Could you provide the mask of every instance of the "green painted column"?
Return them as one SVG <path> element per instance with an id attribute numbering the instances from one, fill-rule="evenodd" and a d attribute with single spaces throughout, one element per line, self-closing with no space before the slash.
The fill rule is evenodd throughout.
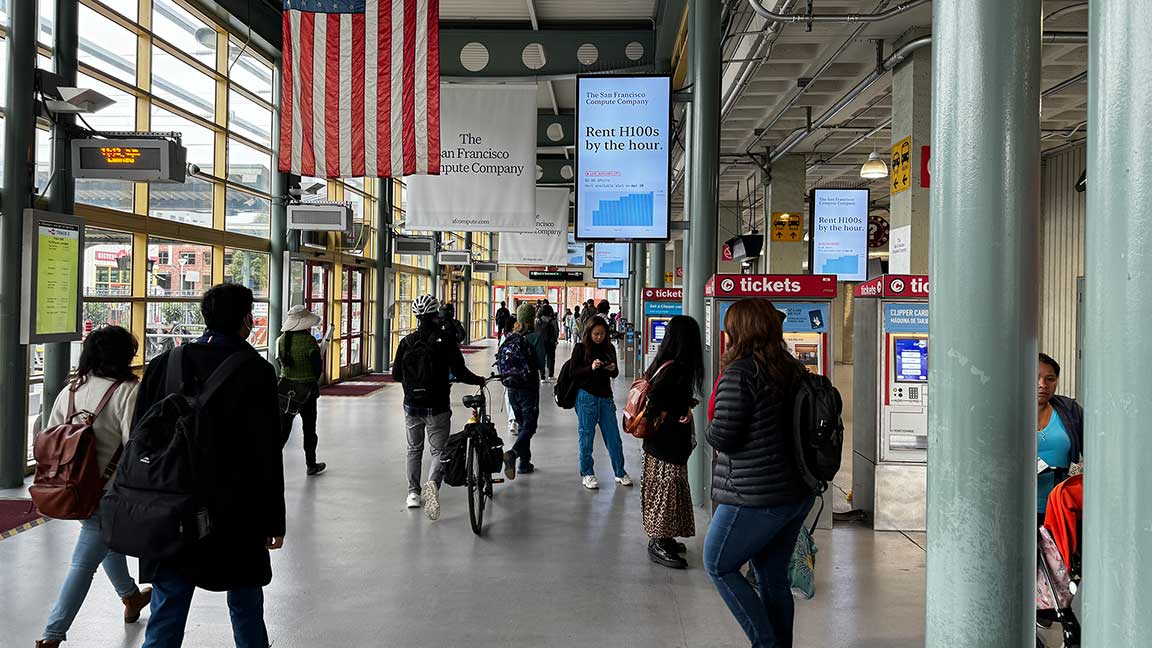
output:
<path id="1" fill-rule="evenodd" d="M 631 277 L 631 294 L 630 311 L 626 313 L 629 321 L 634 323 L 637 332 L 642 331 L 642 291 L 646 284 L 647 252 L 647 246 L 643 244 L 634 244 L 633 249 L 633 271 Z"/>
<path id="2" fill-rule="evenodd" d="M 271 176 L 271 188 L 272 200 L 270 218 L 270 254 L 268 284 L 269 297 L 268 318 L 268 358 L 278 368 L 276 344 L 280 334 L 284 316 L 287 310 L 285 291 L 288 280 L 285 258 L 288 248 L 287 203 L 291 178 L 289 174 L 276 171 Z M 279 97 L 281 90 L 280 60 L 277 62 L 274 78 L 274 95 Z M 273 110 L 272 133 L 278 133 L 280 126 L 280 110 Z M 279 137 L 272 137 L 273 156 L 273 160 L 278 160 Z"/>
<path id="3" fill-rule="evenodd" d="M 691 0 L 689 11 L 689 28 L 691 35 L 691 72 L 693 99 L 691 105 L 691 154 L 687 159 L 686 172 L 690 178 L 691 196 L 686 206 L 689 221 L 687 258 L 685 264 L 684 301 L 686 314 L 699 320 L 702 331 L 705 318 L 704 285 L 715 271 L 717 246 L 721 60 L 720 40 L 721 36 L 720 19 L 723 3 L 712 0 Z M 689 461 L 689 477 L 695 504 L 702 507 L 710 501 L 709 488 L 712 452 L 700 429 L 699 442 Z M 707 417 L 706 406 L 702 404 L 694 413 L 699 426 L 706 425 Z M 706 383 L 711 385 L 711 376 Z"/>
<path id="4" fill-rule="evenodd" d="M 1152 77 L 1152 57 L 1148 56 L 1147 35 L 1152 32 L 1152 5 L 1145 0 L 1112 0 L 1089 5 L 1088 110 L 1087 205 L 1085 318 L 1084 331 L 1085 477 L 1083 647 L 1103 648 L 1148 645 L 1146 626 L 1152 607 L 1148 595 L 1152 580 L 1152 515 L 1145 496 L 1152 491 L 1152 472 L 1148 467 L 1152 444 L 1147 425 L 1152 412 L 1148 379 L 1152 350 L 1147 324 L 1152 314 L 1152 253 L 1148 248 L 1152 227 L 1147 208 L 1152 198 Z"/>
<path id="5" fill-rule="evenodd" d="M 61 114 L 56 116 L 52 137 L 52 166 L 55 176 L 51 184 L 49 199 L 49 210 L 58 213 L 73 214 L 75 205 L 75 180 L 71 171 L 71 158 L 69 132 L 75 125 L 76 119 L 74 115 Z M 77 57 L 78 43 L 78 0 L 55 0 L 54 50 L 54 71 L 65 86 L 76 86 L 78 63 Z M 44 360 L 44 376 L 41 414 L 41 425 L 43 426 L 59 393 L 65 388 L 69 378 L 71 362 L 71 343 L 53 343 L 45 345 Z"/>
<path id="6" fill-rule="evenodd" d="M 376 234 L 376 261 L 375 290 L 376 308 L 374 314 L 374 371 L 382 372 L 387 370 L 390 351 L 391 330 L 388 309 L 392 299 L 391 272 L 392 265 L 391 226 L 394 184 L 391 178 L 379 178 L 377 229 Z"/>
<path id="7" fill-rule="evenodd" d="M 472 277 L 473 277 L 471 265 L 465 266 L 464 275 L 463 306 L 462 312 L 458 316 L 466 331 L 466 343 L 472 342 L 471 326 L 472 302 Z M 465 234 L 465 250 L 471 253 L 472 249 L 473 237 L 472 231 Z"/>
<path id="8" fill-rule="evenodd" d="M 1041 41 L 1041 0 L 970 0 L 933 3 L 933 185 L 931 195 L 929 414 L 927 596 L 927 647 L 932 648 L 1030 648 L 1035 645 L 1036 479 L 1036 398 L 1038 271 L 1039 104 Z"/>
<path id="9" fill-rule="evenodd" d="M 652 288 L 665 288 L 665 279 L 666 265 L 665 261 L 666 251 L 664 243 L 649 244 L 647 253 L 648 257 L 647 279 L 646 286 Z"/>
<path id="10" fill-rule="evenodd" d="M 0 213 L 0 488 L 18 487 L 23 483 L 27 426 L 28 367 L 27 346 L 20 344 L 21 284 L 23 210 L 30 205 L 35 146 L 34 73 L 36 66 L 37 6 L 33 1 L 9 3 L 9 19 L 7 73 L 7 102 L 4 127 L 3 209 Z"/>

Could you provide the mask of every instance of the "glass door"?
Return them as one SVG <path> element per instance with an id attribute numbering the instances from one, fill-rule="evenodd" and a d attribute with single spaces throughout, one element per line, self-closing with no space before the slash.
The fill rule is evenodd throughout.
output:
<path id="1" fill-rule="evenodd" d="M 313 261 L 307 261 L 305 269 L 305 276 L 304 305 L 313 313 L 321 318 L 320 325 L 313 329 L 314 334 L 321 343 L 321 351 L 325 360 L 322 383 L 326 382 L 328 374 L 327 369 L 327 362 L 330 345 L 322 344 L 330 326 L 329 299 L 329 293 L 331 282 L 331 264 Z"/>
<path id="2" fill-rule="evenodd" d="M 341 360 L 341 375 L 345 377 L 358 375 L 364 372 L 364 355 L 366 347 L 364 319 L 366 314 L 365 288 L 367 279 L 366 269 L 348 266 L 343 269 L 343 280 L 341 290 L 341 331 L 343 356 Z"/>

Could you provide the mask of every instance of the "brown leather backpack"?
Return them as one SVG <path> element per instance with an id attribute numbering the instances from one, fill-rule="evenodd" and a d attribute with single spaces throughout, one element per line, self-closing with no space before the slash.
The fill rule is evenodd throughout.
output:
<path id="1" fill-rule="evenodd" d="M 99 504 L 105 484 L 115 471 L 122 451 L 122 444 L 108 465 L 103 467 L 98 464 L 96 436 L 92 425 L 122 383 L 120 380 L 109 388 L 94 412 L 75 411 L 75 389 L 70 389 L 68 411 L 64 422 L 40 432 L 34 440 L 35 476 L 29 494 L 40 511 L 50 517 L 60 519 L 86 519 L 92 516 Z"/>
<path id="2" fill-rule="evenodd" d="M 660 374 L 674 363 L 670 360 L 662 364 L 653 374 L 651 380 L 641 374 L 631 385 L 622 418 L 622 426 L 625 432 L 639 439 L 647 438 L 662 425 L 666 417 L 667 412 L 660 412 L 653 418 L 646 416 L 648 405 L 649 394 L 653 383 Z"/>

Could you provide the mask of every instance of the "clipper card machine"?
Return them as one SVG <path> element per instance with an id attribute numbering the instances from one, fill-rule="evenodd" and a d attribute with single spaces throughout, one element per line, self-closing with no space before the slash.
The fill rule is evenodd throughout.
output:
<path id="1" fill-rule="evenodd" d="M 644 288 L 643 293 L 643 311 L 644 315 L 643 330 L 643 338 L 644 368 L 648 367 L 654 360 L 659 347 L 663 340 L 665 331 L 671 318 L 682 314 L 682 288 Z"/>
<path id="2" fill-rule="evenodd" d="M 854 352 L 853 505 L 869 513 L 876 530 L 924 531 L 926 527 L 926 474 L 928 434 L 928 277 L 921 275 L 884 275 L 855 287 L 854 327 L 857 341 Z"/>

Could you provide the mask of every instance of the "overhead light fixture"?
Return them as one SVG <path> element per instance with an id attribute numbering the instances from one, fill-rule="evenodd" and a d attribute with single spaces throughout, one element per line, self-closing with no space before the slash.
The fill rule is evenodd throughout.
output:
<path id="1" fill-rule="evenodd" d="M 114 104 L 114 100 L 107 97 L 94 90 L 75 87 L 61 87 L 56 88 L 61 99 L 45 98 L 45 104 L 50 112 L 60 114 L 70 114 L 95 113 Z"/>
<path id="2" fill-rule="evenodd" d="M 870 154 L 868 159 L 862 166 L 860 172 L 861 177 L 867 179 L 880 179 L 888 177 L 889 171 L 885 162 L 878 153 L 874 151 Z"/>

